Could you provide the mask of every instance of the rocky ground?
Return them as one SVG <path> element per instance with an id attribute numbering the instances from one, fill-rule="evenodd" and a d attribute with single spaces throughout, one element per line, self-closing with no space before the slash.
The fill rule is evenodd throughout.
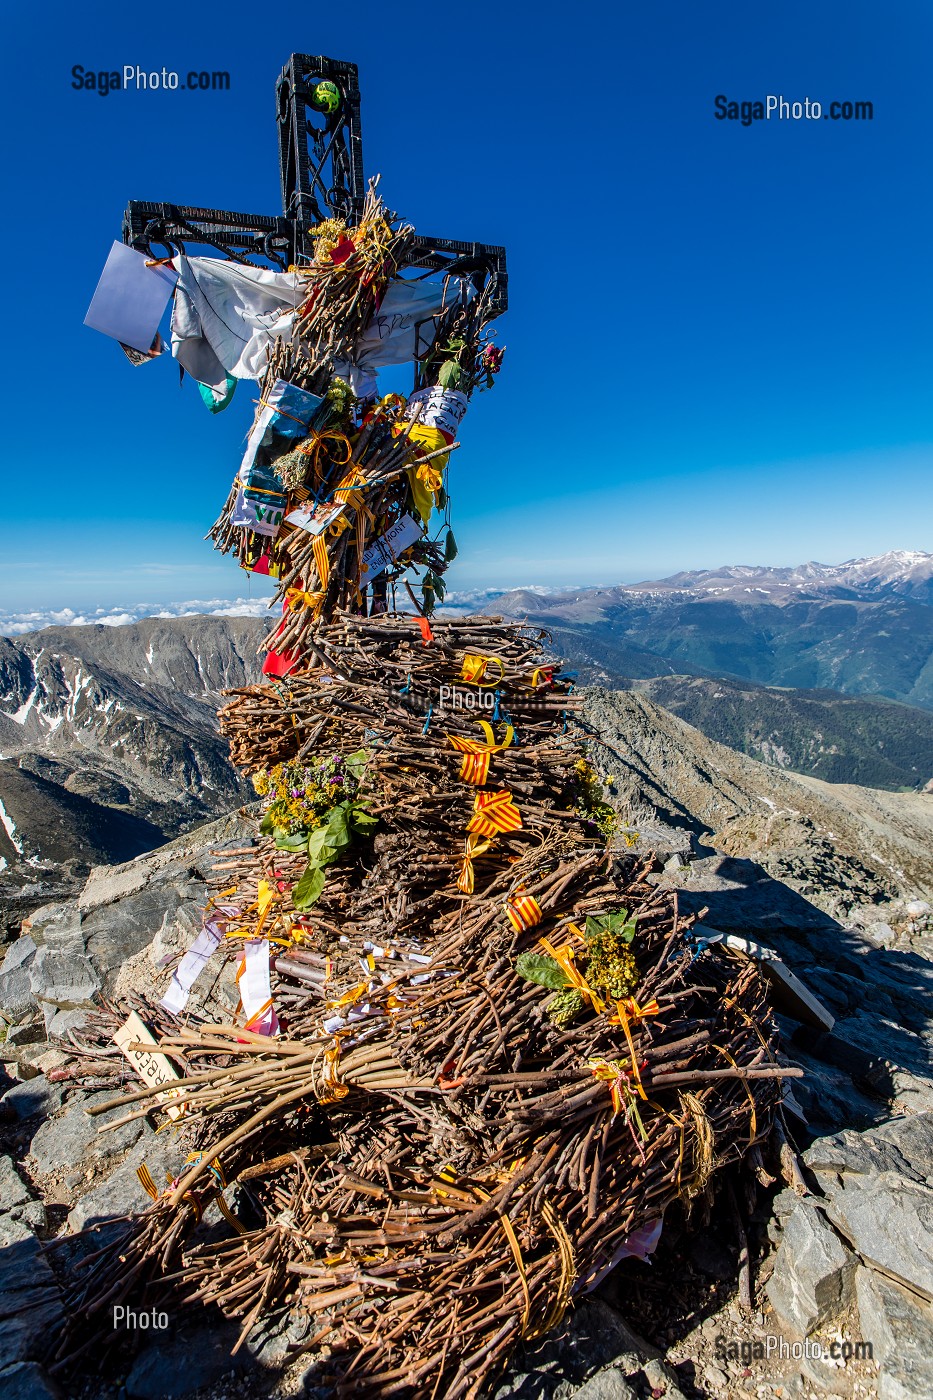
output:
<path id="1" fill-rule="evenodd" d="M 930 815 L 933 799 L 837 788 L 780 774 L 710 742 L 633 694 L 593 693 L 586 722 L 601 735 L 593 757 L 613 779 L 629 842 L 657 852 L 654 880 L 675 883 L 685 906 L 706 910 L 705 928 L 774 949 L 824 1007 L 815 1013 L 792 994 L 778 992 L 787 1060 L 806 1071 L 785 1103 L 786 1141 L 720 1182 L 716 1197 L 696 1202 L 691 1218 L 670 1214 L 653 1260 L 624 1260 L 594 1296 L 579 1299 L 559 1332 L 517 1358 L 498 1390 L 499 1400 L 602 1400 L 838 1396 L 917 1400 L 933 1393 L 933 1003 Z M 157 1182 L 177 1170 L 186 1150 L 141 1118 L 103 1135 L 85 1111 L 101 1088 L 65 1077 L 61 1038 L 80 1025 L 92 1000 L 168 977 L 166 964 L 200 927 L 210 851 L 243 832 L 235 815 L 122 865 L 94 868 L 79 897 L 57 901 L 30 915 L 0 967 L 0 1378 L 8 1395 L 35 1398 L 60 1394 L 44 1367 L 49 1330 L 60 1312 L 59 1275 L 73 1232 L 146 1205 L 135 1171 L 145 1161 Z M 302 1354 L 303 1326 L 286 1318 L 231 1358 L 235 1329 L 210 1315 L 195 1323 L 166 1316 L 166 1327 L 116 1327 L 110 1353 L 89 1358 L 79 1394 L 87 1400 L 199 1396 L 204 1400 L 317 1395 L 313 1358 Z M 236 994 L 225 977 L 204 989 L 208 1004 L 229 1012 Z"/>

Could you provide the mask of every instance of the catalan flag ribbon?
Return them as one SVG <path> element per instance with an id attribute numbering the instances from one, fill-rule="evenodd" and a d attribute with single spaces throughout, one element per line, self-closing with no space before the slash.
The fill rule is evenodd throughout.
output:
<path id="1" fill-rule="evenodd" d="M 464 855 L 462 859 L 460 872 L 457 881 L 457 888 L 463 893 L 472 895 L 475 885 L 475 878 L 473 866 L 473 859 L 489 851 L 492 845 L 492 840 L 484 840 L 476 834 L 469 834 L 466 839 Z"/>
<path id="2" fill-rule="evenodd" d="M 466 826 L 468 831 L 484 837 L 490 837 L 520 829 L 523 825 L 520 811 L 514 804 L 510 790 L 503 789 L 493 792 L 478 791 L 475 796 L 474 815 Z"/>
<path id="3" fill-rule="evenodd" d="M 312 551 L 320 582 L 320 590 L 322 595 L 326 593 L 330 575 L 330 564 L 327 544 L 323 535 L 313 536 L 312 545 Z"/>
<path id="4" fill-rule="evenodd" d="M 505 909 L 508 919 L 516 933 L 521 933 L 535 926 L 541 922 L 543 917 L 543 911 L 533 895 L 516 893 L 509 896 L 506 900 Z"/>
<path id="5" fill-rule="evenodd" d="M 514 728 L 511 724 L 505 727 L 505 738 L 500 742 L 496 742 L 494 732 L 490 723 L 485 720 L 475 721 L 483 731 L 486 737 L 486 741 L 453 735 L 447 736 L 453 748 L 460 752 L 470 754 L 491 754 L 503 751 L 512 744 L 514 737 Z"/>
<path id="6" fill-rule="evenodd" d="M 488 780 L 490 763 L 490 755 L 487 751 L 483 753 L 466 753 L 463 759 L 459 771 L 460 780 L 479 787 L 484 787 Z"/>

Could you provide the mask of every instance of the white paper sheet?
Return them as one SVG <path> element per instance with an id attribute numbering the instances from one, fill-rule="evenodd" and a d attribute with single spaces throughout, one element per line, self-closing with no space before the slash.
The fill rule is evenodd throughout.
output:
<path id="1" fill-rule="evenodd" d="M 178 273 L 170 266 L 147 267 L 147 256 L 115 240 L 112 246 L 90 305 L 83 323 L 148 356 L 154 342 L 160 321 L 178 278 Z"/>
<path id="2" fill-rule="evenodd" d="M 405 514 L 363 554 L 363 570 L 359 584 L 363 587 L 384 570 L 392 566 L 402 552 L 423 536 L 424 532 L 423 526 L 409 514 Z"/>

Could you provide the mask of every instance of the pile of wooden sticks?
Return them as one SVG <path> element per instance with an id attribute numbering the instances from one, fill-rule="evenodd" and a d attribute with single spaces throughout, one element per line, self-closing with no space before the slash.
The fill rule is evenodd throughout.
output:
<path id="1" fill-rule="evenodd" d="M 541 655 L 542 634 L 484 617 L 423 625 L 412 618 L 341 616 L 315 629 L 308 668 L 282 682 L 238 690 L 221 715 L 237 764 L 254 773 L 320 753 L 368 753 L 363 793 L 380 829 L 334 865 L 319 903 L 304 913 L 290 899 L 304 857 L 277 847 L 272 832 L 217 859 L 216 897 L 238 906 L 229 950 L 267 937 L 280 1035 L 256 1034 L 237 1024 L 151 1018 L 182 1077 L 173 1104 L 186 1104 L 180 1131 L 192 1154 L 173 1182 L 75 1279 L 56 1362 L 65 1371 L 109 1324 L 108 1307 L 131 1298 L 218 1307 L 242 1322 L 241 1343 L 258 1321 L 286 1308 L 308 1315 L 317 1382 L 337 1395 L 467 1397 L 481 1394 L 519 1341 L 544 1334 L 672 1204 L 703 1192 L 714 1170 L 739 1159 L 767 1134 L 780 1087 L 775 1025 L 756 965 L 738 954 L 697 943 L 692 919 L 679 917 L 675 894 L 647 882 L 651 864 L 608 846 L 579 777 L 572 683 Z M 633 982 L 619 995 L 596 992 L 597 933 L 622 922 L 634 962 Z M 165 1111 L 157 1085 L 94 1106 L 105 1130 L 135 1114 Z M 467 828 L 487 797 L 506 793 L 521 822 L 485 835 Z M 553 988 L 563 979 L 579 1000 L 574 1015 L 555 1016 Z M 215 1204 L 228 1224 L 209 1224 Z M 545 964 L 553 982 L 528 972 Z"/>

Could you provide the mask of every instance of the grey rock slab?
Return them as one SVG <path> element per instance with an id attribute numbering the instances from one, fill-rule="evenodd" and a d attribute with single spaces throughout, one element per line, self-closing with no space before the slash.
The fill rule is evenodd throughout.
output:
<path id="1" fill-rule="evenodd" d="M 892 1119 L 867 1133 L 864 1137 L 882 1151 L 896 1154 L 895 1160 L 906 1165 L 910 1172 L 924 1180 L 933 1174 L 933 1112 Z"/>
<path id="2" fill-rule="evenodd" d="M 599 1372 L 580 1387 L 572 1391 L 573 1400 L 636 1400 L 636 1394 L 619 1369 L 609 1368 Z"/>
<path id="3" fill-rule="evenodd" d="M 12 1246 L 26 1242 L 35 1238 L 34 1233 L 27 1222 L 19 1218 L 16 1213 L 5 1213 L 0 1215 L 0 1264 L 2 1264 L 3 1253 Z"/>
<path id="4" fill-rule="evenodd" d="M 15 1015 L 33 1006 L 33 997 L 29 972 L 29 967 L 37 952 L 37 946 L 32 938 L 23 935 L 13 943 L 6 952 L 0 972 L 0 1007 L 5 1012 Z"/>
<path id="5" fill-rule="evenodd" d="M 0 1394 L 16 1400 L 64 1400 L 63 1392 L 42 1367 L 34 1362 L 19 1362 L 0 1371 Z"/>
<path id="6" fill-rule="evenodd" d="M 21 1022 L 11 1026 L 6 1037 L 6 1044 L 12 1046 L 29 1046 L 45 1041 L 45 1026 L 41 1017 Z"/>
<path id="7" fill-rule="evenodd" d="M 216 1384 L 224 1378 L 251 1369 L 255 1364 L 247 1353 L 230 1354 L 239 1332 L 237 1327 L 222 1323 L 196 1329 L 174 1330 L 153 1334 L 154 1339 L 138 1356 L 125 1382 L 126 1394 L 134 1400 L 182 1400 L 201 1388 Z"/>
<path id="8" fill-rule="evenodd" d="M 765 1290 L 777 1316 L 788 1330 L 800 1337 L 806 1337 L 818 1327 L 837 1318 L 851 1301 L 853 1277 L 857 1261 L 842 1243 L 819 1209 L 809 1201 L 802 1201 L 787 1219 L 782 1239 L 774 1258 L 774 1267 Z"/>
<path id="9" fill-rule="evenodd" d="M 61 1301 L 57 1284 L 34 1235 L 30 1231 L 27 1236 L 4 1245 L 0 1254 L 0 1370 L 24 1361 L 41 1360 L 47 1351 L 49 1330 L 61 1317 Z M 0 1394 L 14 1396 L 16 1392 L 0 1388 Z"/>
<path id="10" fill-rule="evenodd" d="M 124 963 L 149 945 L 162 924 L 166 914 L 172 915 L 185 898 L 183 892 L 172 882 L 159 879 L 107 906 L 95 909 L 85 915 L 82 924 L 82 933 L 90 962 L 107 992 L 111 990 L 116 976 Z"/>
<path id="11" fill-rule="evenodd" d="M 48 1221 L 46 1209 L 43 1202 L 39 1200 L 30 1200 L 25 1203 L 14 1208 L 10 1212 L 11 1216 L 30 1227 L 35 1231 L 43 1230 L 47 1227 Z"/>
<path id="12" fill-rule="evenodd" d="M 652 1391 L 659 1391 L 664 1396 L 664 1400 L 686 1400 L 678 1385 L 676 1376 L 672 1369 L 657 1357 L 646 1363 L 643 1368 L 643 1372 Z"/>
<path id="13" fill-rule="evenodd" d="M 0 1212 L 8 1211 L 31 1200 L 31 1195 L 15 1168 L 9 1156 L 0 1156 Z"/>
<path id="14" fill-rule="evenodd" d="M 86 1023 L 87 1015 L 85 1010 L 77 1009 L 63 1010 L 56 1007 L 51 1003 L 46 1003 L 43 1007 L 47 1020 L 46 1031 L 50 1040 L 56 1038 L 65 1039 L 70 1029 L 79 1029 Z"/>
<path id="15" fill-rule="evenodd" d="M 22 926 L 23 933 L 32 937 L 37 945 L 72 946 L 81 943 L 80 912 L 75 901 L 53 903 L 40 907 L 25 919 Z"/>
<path id="16" fill-rule="evenodd" d="M 30 1152 L 40 1173 L 47 1175 L 64 1164 L 73 1165 L 79 1162 L 99 1162 L 120 1154 L 135 1144 L 146 1129 L 142 1119 L 137 1119 L 105 1133 L 98 1130 L 112 1115 L 93 1117 L 85 1111 L 92 1105 L 113 1099 L 111 1091 L 102 1091 L 78 1103 L 70 1104 L 65 1111 L 43 1123 L 32 1140 Z"/>
<path id="17" fill-rule="evenodd" d="M 60 1006 L 73 1006 L 84 1003 L 89 1005 L 95 992 L 101 988 L 101 982 L 89 960 L 83 953 L 43 946 L 38 951 L 30 967 L 30 983 L 34 998 L 40 1002 L 48 1001 Z"/>
<path id="18" fill-rule="evenodd" d="M 933 1393 L 933 1316 L 914 1295 L 868 1269 L 859 1268 L 855 1281 L 855 1290 L 863 1339 L 872 1343 L 875 1362 L 879 1365 L 878 1394 L 881 1400 L 928 1400 Z"/>
<path id="19" fill-rule="evenodd" d="M 68 1226 L 75 1233 L 88 1227 L 144 1210 L 150 1202 L 138 1179 L 137 1168 L 145 1162 L 157 1186 L 164 1185 L 167 1171 L 178 1175 L 188 1151 L 171 1139 L 168 1132 L 157 1134 L 147 1129 L 143 1137 L 132 1147 L 124 1160 L 100 1183 L 87 1193 L 68 1214 Z"/>
<path id="20" fill-rule="evenodd" d="M 865 1262 L 901 1281 L 933 1303 L 933 1188 L 906 1178 L 897 1172 L 885 1171 L 871 1177 L 844 1176 L 841 1185 L 826 1202 L 827 1215 Z"/>
<path id="21" fill-rule="evenodd" d="M 47 1117 L 58 1109 L 62 1101 L 62 1090 L 59 1085 L 49 1083 L 44 1075 L 38 1075 L 20 1083 L 16 1084 L 3 1095 L 2 1103 L 13 1109 L 17 1117 L 24 1120 L 39 1116 Z"/>

